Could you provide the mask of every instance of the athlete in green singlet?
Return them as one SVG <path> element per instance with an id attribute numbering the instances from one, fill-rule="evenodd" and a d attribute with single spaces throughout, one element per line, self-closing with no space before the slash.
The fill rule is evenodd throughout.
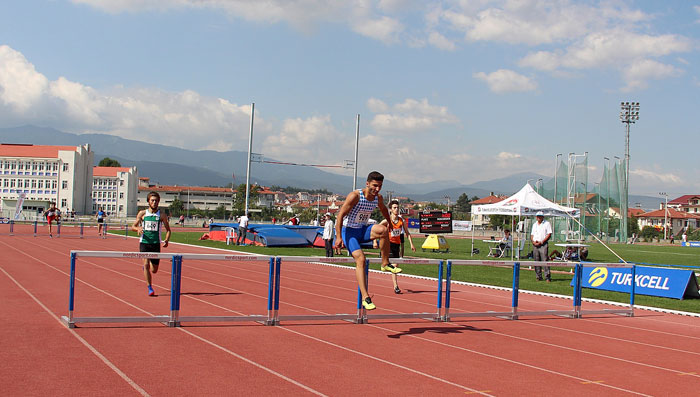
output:
<path id="1" fill-rule="evenodd" d="M 171 235 L 171 231 L 168 220 L 168 216 L 158 209 L 160 198 L 158 192 L 150 192 L 147 197 L 148 204 L 148 208 L 139 212 L 131 230 L 137 232 L 140 236 L 140 252 L 160 252 L 161 236 L 161 224 L 166 230 L 165 238 L 162 242 L 163 248 L 167 247 Z M 144 274 L 147 284 L 149 296 L 154 296 L 155 293 L 152 287 L 152 278 L 151 273 L 157 273 L 159 263 L 159 259 L 144 259 Z"/>

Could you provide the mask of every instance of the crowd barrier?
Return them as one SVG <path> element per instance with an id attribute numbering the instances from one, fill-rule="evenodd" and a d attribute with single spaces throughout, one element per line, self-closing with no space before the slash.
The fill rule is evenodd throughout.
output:
<path id="1" fill-rule="evenodd" d="M 523 316 L 534 316 L 553 315 L 580 318 L 584 315 L 597 314 L 615 314 L 634 316 L 635 283 L 631 283 L 629 307 L 616 309 L 586 310 L 582 309 L 582 287 L 581 276 L 584 266 L 630 268 L 634 278 L 636 268 L 635 264 L 605 263 L 588 264 L 584 263 L 575 263 L 572 310 L 519 311 L 518 306 L 520 271 L 520 262 L 477 260 L 397 259 L 392 259 L 392 263 L 399 265 L 404 264 L 437 265 L 436 308 L 434 312 L 390 313 L 368 313 L 361 305 L 362 298 L 358 286 L 357 293 L 357 313 L 347 313 L 307 315 L 280 314 L 280 288 L 282 280 L 282 265 L 283 261 L 314 263 L 355 263 L 351 257 L 314 257 L 246 255 L 133 252 L 98 251 L 71 251 L 70 260 L 70 275 L 68 316 L 62 316 L 62 320 L 68 327 L 73 328 L 79 323 L 106 323 L 159 322 L 172 327 L 180 326 L 182 322 L 229 322 L 252 321 L 267 325 L 278 325 L 284 321 L 344 320 L 363 325 L 374 319 L 399 319 L 414 318 L 447 322 L 459 317 L 499 317 L 515 320 Z M 75 317 L 75 278 L 78 258 L 98 258 L 147 259 L 169 259 L 172 265 L 171 278 L 170 309 L 168 314 L 150 316 L 108 317 Z M 240 262 L 267 261 L 269 265 L 267 289 L 267 307 L 258 314 L 238 316 L 180 316 L 180 307 L 182 263 L 188 260 L 225 261 Z M 452 288 L 452 266 L 485 266 L 512 267 L 513 271 L 511 307 L 511 312 L 458 312 L 450 311 Z M 538 265 L 554 267 L 571 267 L 573 263 L 551 262 L 539 262 Z M 382 263 L 380 258 L 368 259 L 365 269 L 366 279 L 369 280 L 369 263 Z"/>

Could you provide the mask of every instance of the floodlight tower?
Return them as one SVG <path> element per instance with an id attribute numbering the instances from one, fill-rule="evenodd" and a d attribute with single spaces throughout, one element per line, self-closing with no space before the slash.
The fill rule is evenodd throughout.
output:
<path id="1" fill-rule="evenodd" d="M 624 201 L 621 205 L 622 220 L 621 227 L 622 236 L 625 242 L 627 241 L 628 225 L 627 217 L 628 207 L 629 181 L 629 165 L 630 157 L 629 152 L 630 130 L 631 124 L 639 120 L 639 112 L 640 106 L 639 102 L 621 102 L 621 106 L 620 119 L 622 123 L 626 124 L 625 129 L 626 132 L 625 137 L 625 172 Z"/>

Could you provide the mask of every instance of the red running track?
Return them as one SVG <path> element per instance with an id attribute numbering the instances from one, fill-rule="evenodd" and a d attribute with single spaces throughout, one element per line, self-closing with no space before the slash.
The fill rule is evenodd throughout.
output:
<path id="1" fill-rule="evenodd" d="M 79 239 L 0 235 L 0 315 L 2 319 L 0 359 L 0 389 L 7 395 L 278 395 L 282 393 L 297 395 L 515 395 L 626 395 L 679 395 L 700 390 L 700 318 L 637 310 L 634 318 L 610 315 L 575 319 L 547 316 L 514 321 L 495 318 L 480 318 L 441 323 L 424 320 L 373 320 L 370 324 L 360 325 L 337 320 L 289 322 L 273 327 L 253 323 L 184 323 L 179 329 L 156 324 L 82 324 L 70 330 L 58 320 L 68 310 L 69 250 L 136 251 L 136 239 Z M 139 260 L 86 258 L 78 259 L 75 316 L 144 316 L 169 314 L 170 264 L 165 262 L 153 280 L 158 296 L 147 297 Z M 238 263 L 209 261 L 183 261 L 181 316 L 266 314 L 268 261 Z M 353 269 L 315 264 L 283 262 L 280 314 L 355 313 L 356 293 Z M 395 296 L 387 274 L 371 273 L 370 290 L 378 307 L 375 313 L 433 312 L 436 306 L 436 282 L 417 278 L 400 277 L 401 286 L 407 293 Z M 493 289 L 453 285 L 452 310 L 456 312 L 510 311 L 510 293 Z M 571 300 L 520 294 L 521 310 L 571 309 Z M 165 252 L 217 253 L 222 251 L 173 244 Z M 584 302 L 584 309 L 599 306 Z"/>

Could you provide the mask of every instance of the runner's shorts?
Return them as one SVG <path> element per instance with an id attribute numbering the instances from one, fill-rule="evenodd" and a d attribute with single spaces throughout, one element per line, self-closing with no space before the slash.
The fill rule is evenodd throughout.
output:
<path id="1" fill-rule="evenodd" d="M 359 228 L 355 228 L 345 227 L 342 228 L 342 238 L 343 242 L 350 253 L 361 249 L 361 244 L 371 241 L 371 231 L 372 225 L 366 225 Z"/>
<path id="2" fill-rule="evenodd" d="M 160 252 L 160 244 L 154 244 L 140 243 L 139 248 L 140 252 Z M 160 259 L 150 259 L 150 262 L 154 265 L 159 265 L 159 263 Z"/>

